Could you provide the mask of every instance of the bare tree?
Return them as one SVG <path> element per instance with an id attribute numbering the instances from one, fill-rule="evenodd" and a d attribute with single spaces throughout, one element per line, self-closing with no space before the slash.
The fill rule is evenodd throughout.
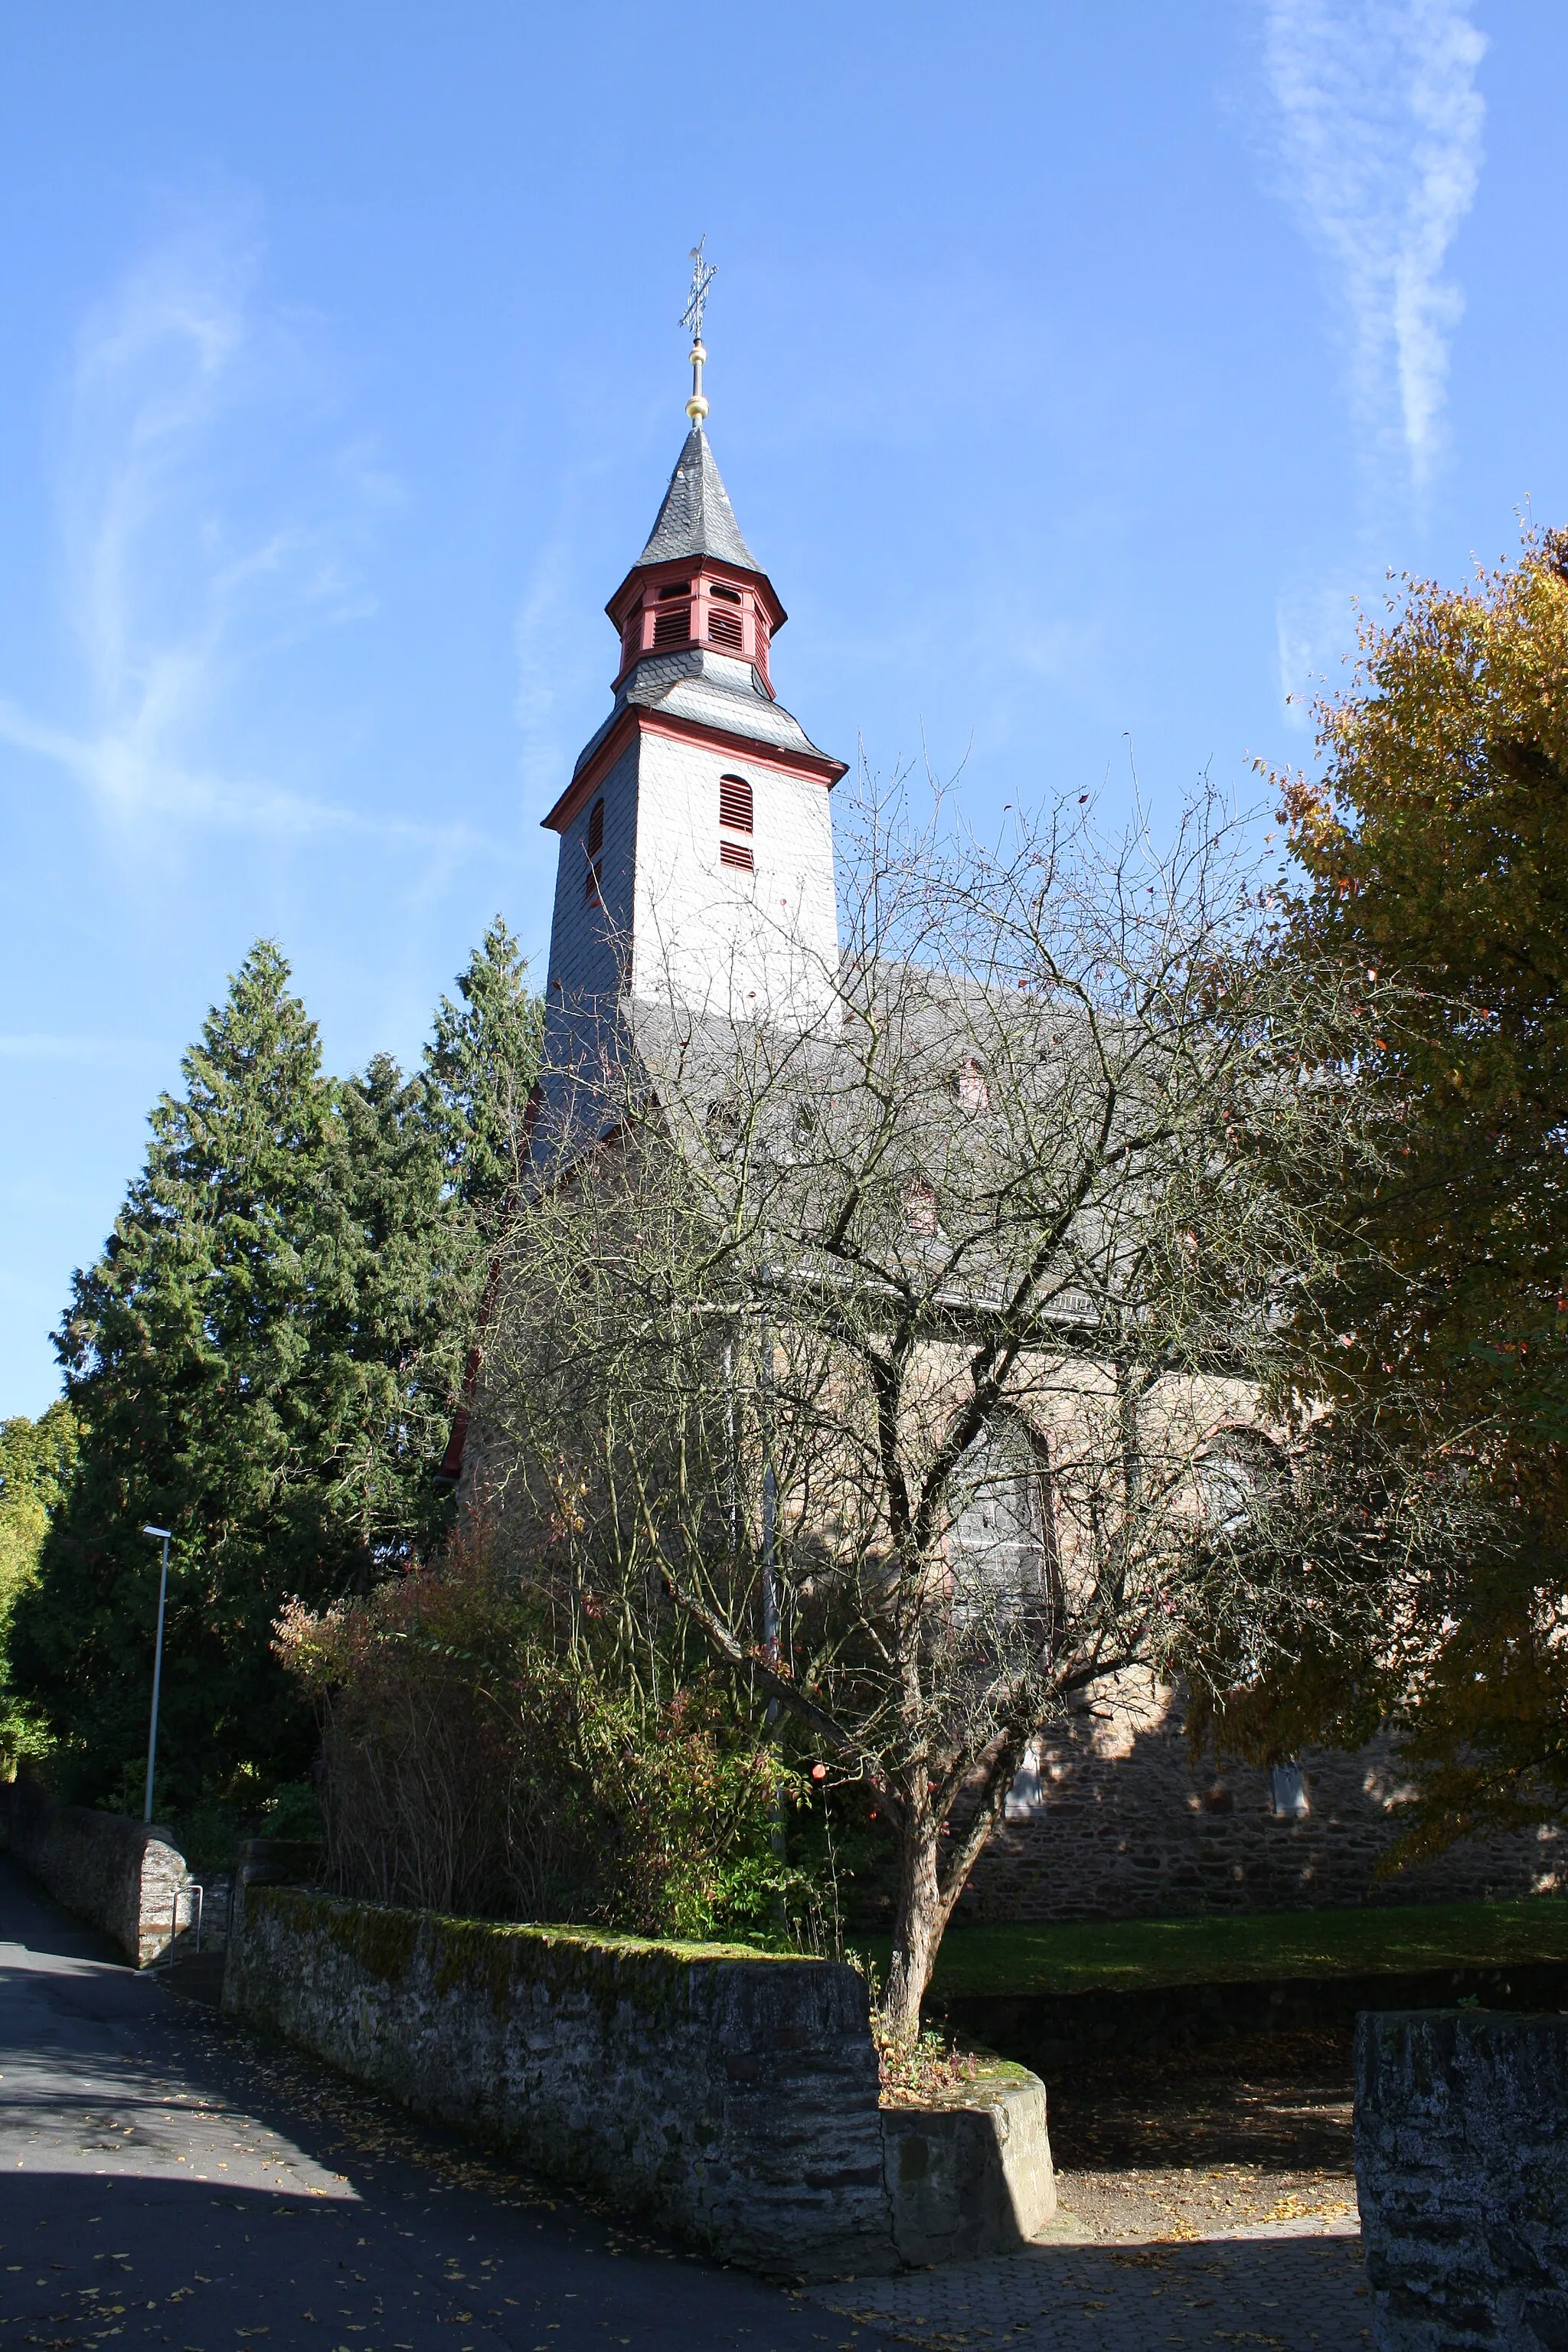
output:
<path id="1" fill-rule="evenodd" d="M 1324 1189 L 1289 1177 L 1354 1152 L 1355 1100 L 1315 1081 L 1334 1006 L 1307 1000 L 1261 936 L 1240 833 L 1201 800 L 1158 848 L 1142 828 L 1108 841 L 1070 804 L 987 848 L 959 830 L 941 799 L 922 823 L 899 797 L 863 805 L 844 852 L 845 954 L 774 1019 L 626 998 L 587 1026 L 545 1084 L 532 1192 L 509 1239 L 478 1411 L 470 1499 L 582 1609 L 620 1614 L 627 1654 L 657 1674 L 659 1612 L 671 1612 L 795 1721 L 834 1771 L 873 1790 L 899 1846 L 887 2029 L 911 2038 L 942 1934 L 1033 1740 L 1137 1666 L 1169 1673 L 1203 1635 L 1259 1670 L 1272 1637 L 1245 1545 L 1205 1539 L 1263 1498 L 1277 1516 L 1289 1486 L 1289 1448 L 1258 1424 L 1284 1323 L 1321 1267 L 1322 1234 L 1295 1205 Z"/>

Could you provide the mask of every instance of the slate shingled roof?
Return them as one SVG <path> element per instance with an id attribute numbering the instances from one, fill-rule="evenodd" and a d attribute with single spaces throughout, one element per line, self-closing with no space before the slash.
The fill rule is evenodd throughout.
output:
<path id="1" fill-rule="evenodd" d="M 743 540 L 702 426 L 696 423 L 685 442 L 651 534 L 637 562 L 640 566 L 692 556 L 710 556 L 757 572 L 761 568 Z"/>

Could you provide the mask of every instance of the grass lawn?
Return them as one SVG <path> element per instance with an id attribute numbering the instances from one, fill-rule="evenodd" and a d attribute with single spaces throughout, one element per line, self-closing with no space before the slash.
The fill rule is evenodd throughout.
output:
<path id="1" fill-rule="evenodd" d="M 939 1954 L 931 1991 L 952 1996 L 1129 1990 L 1185 1983 L 1424 1971 L 1451 1968 L 1568 1959 L 1568 1897 L 1542 1897 L 1505 1902 L 1412 1906 L 1191 1919 L 960 1927 L 949 1931 Z M 886 1972 L 886 1938 L 869 1945 L 879 1970 Z"/>

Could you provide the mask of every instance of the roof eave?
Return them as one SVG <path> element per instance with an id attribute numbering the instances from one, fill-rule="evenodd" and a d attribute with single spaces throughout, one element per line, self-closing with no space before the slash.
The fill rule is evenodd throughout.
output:
<path id="1" fill-rule="evenodd" d="M 668 711 L 653 712 L 638 705 L 627 704 L 604 734 L 593 755 L 574 776 L 566 789 L 541 822 L 541 828 L 563 833 L 635 736 L 645 731 L 703 741 L 726 753 L 733 753 L 760 764 L 810 776 L 831 791 L 848 771 L 849 764 L 814 749 L 808 752 L 768 744 L 754 738 Z"/>
<path id="2" fill-rule="evenodd" d="M 764 602 L 772 634 L 776 634 L 789 617 L 766 573 L 744 567 L 721 555 L 696 554 L 683 557 L 663 558 L 649 563 L 634 565 L 604 607 L 607 616 L 619 630 L 634 583 L 708 573 L 750 583 Z"/>

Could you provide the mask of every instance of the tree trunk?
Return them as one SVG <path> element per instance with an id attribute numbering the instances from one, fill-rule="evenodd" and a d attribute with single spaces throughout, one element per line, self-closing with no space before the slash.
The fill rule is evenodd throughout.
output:
<path id="1" fill-rule="evenodd" d="M 939 1823 L 923 1815 L 907 1825 L 900 1843 L 899 1884 L 893 1921 L 891 1961 L 882 2007 L 883 2029 L 895 2046 L 912 2047 L 919 2035 L 921 2005 L 945 1926 L 947 1907 L 941 1897 L 938 1873 Z"/>

